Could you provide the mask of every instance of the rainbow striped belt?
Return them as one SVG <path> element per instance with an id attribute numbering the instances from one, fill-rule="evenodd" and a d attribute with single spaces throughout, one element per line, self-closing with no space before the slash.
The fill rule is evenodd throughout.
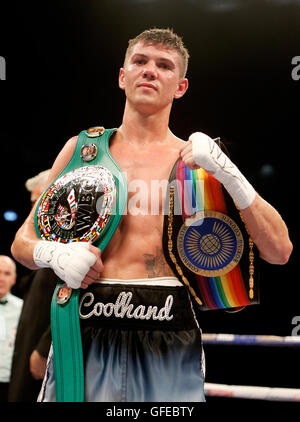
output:
<path id="1" fill-rule="evenodd" d="M 217 180 L 202 169 L 192 171 L 180 159 L 173 169 L 173 180 L 170 186 L 170 208 L 168 218 L 168 243 L 164 250 L 168 249 L 168 262 L 173 270 L 187 286 L 201 309 L 232 309 L 237 310 L 249 305 L 259 303 L 257 282 L 254 284 L 254 245 L 246 230 L 239 213 L 230 197 Z M 180 209 L 180 216 L 176 216 L 176 209 Z"/>

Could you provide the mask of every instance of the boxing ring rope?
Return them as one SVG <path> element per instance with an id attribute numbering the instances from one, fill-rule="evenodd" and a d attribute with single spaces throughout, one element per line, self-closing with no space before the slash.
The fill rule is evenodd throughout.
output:
<path id="1" fill-rule="evenodd" d="M 205 383 L 204 390 L 206 396 L 214 396 L 235 398 L 252 399 L 260 400 L 279 401 L 283 401 L 300 402 L 300 389 L 278 388 L 264 387 L 252 386 L 230 385 L 209 383 Z"/>
<path id="2" fill-rule="evenodd" d="M 300 336 L 290 336 L 282 337 L 278 336 L 262 335 L 247 335 L 225 334 L 203 334 L 202 336 L 204 344 L 210 344 L 233 345 L 244 345 L 251 346 L 249 345 L 260 346 L 281 346 L 300 347 Z"/>
<path id="3" fill-rule="evenodd" d="M 300 402 L 300 389 L 251 386 L 205 383 L 204 390 L 206 396 L 236 398 L 261 400 L 274 401 Z M 288 336 L 284 337 L 265 335 L 247 335 L 225 334 L 212 334 L 208 333 L 203 335 L 203 344 L 235 345 L 258 346 L 300 347 L 300 336 Z"/>

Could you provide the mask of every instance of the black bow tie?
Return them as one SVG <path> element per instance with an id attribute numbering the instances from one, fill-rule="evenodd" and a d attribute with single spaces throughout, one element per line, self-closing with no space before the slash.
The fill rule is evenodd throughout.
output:
<path id="1" fill-rule="evenodd" d="M 8 303 L 8 300 L 6 299 L 2 299 L 4 300 L 0 300 L 0 305 L 4 305 Z"/>

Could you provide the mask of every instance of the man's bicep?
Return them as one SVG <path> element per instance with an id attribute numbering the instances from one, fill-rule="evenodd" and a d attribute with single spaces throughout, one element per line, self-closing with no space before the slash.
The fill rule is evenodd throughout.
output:
<path id="1" fill-rule="evenodd" d="M 18 262 L 27 267 L 31 269 L 36 269 L 37 267 L 34 262 L 33 257 L 33 252 L 37 241 L 39 240 L 35 231 L 34 219 L 35 207 L 34 207 L 22 225 L 17 232 L 11 246 L 11 252 L 13 256 Z"/>

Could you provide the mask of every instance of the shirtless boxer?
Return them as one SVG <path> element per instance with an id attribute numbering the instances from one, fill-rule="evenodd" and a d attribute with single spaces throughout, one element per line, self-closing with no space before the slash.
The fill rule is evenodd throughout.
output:
<path id="1" fill-rule="evenodd" d="M 148 30 L 131 41 L 125 57 L 124 65 L 119 74 L 119 87 L 125 91 L 126 101 L 122 124 L 110 138 L 110 152 L 127 177 L 128 187 L 136 180 L 142 180 L 147 188 L 144 193 L 148 197 L 140 203 L 149 205 L 139 214 L 132 214 L 129 204 L 134 192 L 129 192 L 127 210 L 103 254 L 97 247 L 86 243 L 64 244 L 37 239 L 34 227 L 34 209 L 17 233 L 12 248 L 12 253 L 16 260 L 31 269 L 49 266 L 71 287 L 86 289 L 100 279 L 126 280 L 168 278 L 173 280 L 175 276 L 165 259 L 162 251 L 163 205 L 166 193 L 160 194 L 159 215 L 150 212 L 152 180 L 167 180 L 175 162 L 180 156 L 190 169 L 203 168 L 221 182 L 240 209 L 249 233 L 258 248 L 261 258 L 273 264 L 285 264 L 288 260 L 292 250 L 286 226 L 276 210 L 256 193 L 254 189 L 237 168 L 209 137 L 201 133 L 194 133 L 187 142 L 176 137 L 169 129 L 169 119 L 173 100 L 181 98 L 188 88 L 188 81 L 185 77 L 188 59 L 188 54 L 179 37 L 169 30 Z M 99 394 L 87 389 L 90 395 L 86 400 L 101 401 L 123 400 L 128 401 L 203 401 L 203 378 L 200 369 L 195 375 L 195 365 L 187 366 L 179 373 L 175 360 L 169 368 L 166 360 L 164 366 L 158 365 L 153 386 L 144 374 L 138 372 L 137 366 L 133 373 L 135 381 L 127 379 L 127 383 L 136 382 L 135 387 L 129 388 L 123 395 L 103 377 L 101 386 L 94 386 Z M 53 181 L 67 164 L 72 156 L 77 140 L 77 135 L 67 142 L 55 161 L 50 174 L 49 183 Z M 142 357 L 146 366 L 151 363 L 145 357 L 147 353 Z M 195 356 L 190 356 L 188 362 L 197 361 Z M 166 359 L 176 359 L 176 354 Z M 58 260 L 66 250 L 63 259 Z M 49 242 L 52 249 L 49 255 Z M 201 347 L 199 341 L 195 347 Z"/>

